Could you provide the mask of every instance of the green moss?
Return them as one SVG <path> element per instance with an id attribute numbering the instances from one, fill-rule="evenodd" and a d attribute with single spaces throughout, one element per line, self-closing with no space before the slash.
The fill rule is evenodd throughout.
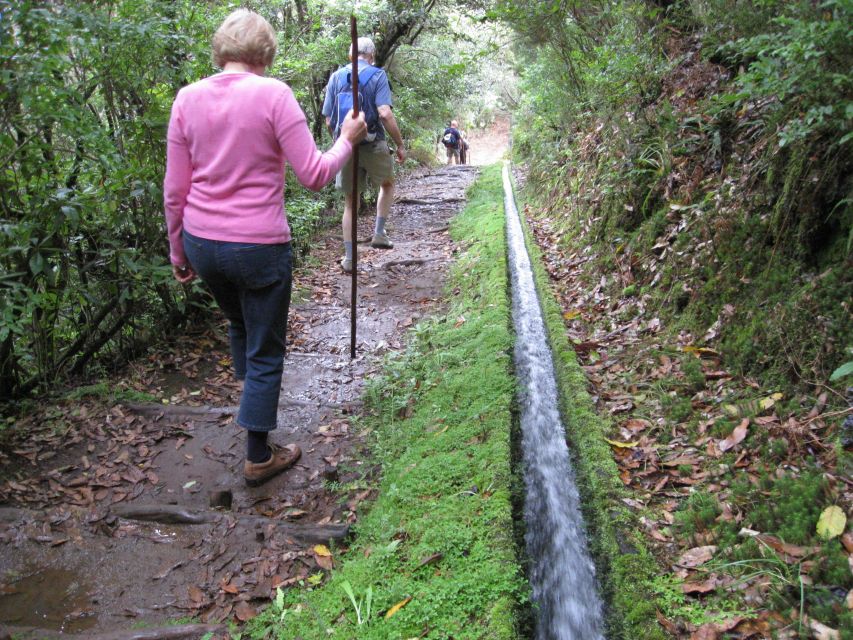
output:
<path id="1" fill-rule="evenodd" d="M 510 466 L 512 413 L 515 390 L 509 354 L 511 347 L 504 225 L 499 168 L 487 169 L 470 194 L 470 203 L 452 224 L 452 233 L 466 248 L 454 268 L 448 288 L 457 292 L 446 315 L 422 323 L 413 331 L 408 350 L 387 360 L 382 377 L 370 382 L 366 396 L 369 413 L 358 426 L 369 435 L 371 452 L 383 470 L 379 496 L 366 514 L 360 514 L 355 539 L 346 553 L 336 554 L 337 567 L 317 589 L 308 584 L 287 593 L 248 627 L 253 638 L 269 633 L 285 638 L 384 640 L 388 638 L 433 637 L 513 640 L 520 637 L 520 626 L 528 595 L 516 551 L 511 497 L 515 480 Z M 345 583 L 362 609 L 369 590 L 374 614 L 362 625 L 346 592 Z M 380 614 L 408 597 L 412 599 L 389 619 Z M 441 553 L 440 559 L 423 566 L 422 560 Z M 410 417 L 401 417 L 400 407 L 411 407 Z"/>
<path id="2" fill-rule="evenodd" d="M 675 515 L 675 530 L 679 536 L 693 538 L 696 534 L 708 531 L 713 525 L 715 520 L 720 513 L 720 508 L 715 497 L 703 490 L 699 490 L 682 503 Z"/>
<path id="3" fill-rule="evenodd" d="M 769 438 L 762 449 L 762 458 L 768 461 L 782 461 L 787 457 L 789 446 L 787 440 L 780 438 Z"/>
<path id="4" fill-rule="evenodd" d="M 686 421 L 691 415 L 693 410 L 691 400 L 688 398 L 669 393 L 662 396 L 662 404 L 667 414 L 669 421 L 676 423 L 680 423 Z"/>
<path id="5" fill-rule="evenodd" d="M 711 428 L 710 433 L 714 438 L 721 439 L 727 437 L 734 429 L 735 423 L 730 420 L 725 418 L 722 418 L 715 421 Z"/>
<path id="6" fill-rule="evenodd" d="M 779 478 L 769 474 L 761 477 L 761 492 L 750 492 L 750 499 L 755 501 L 751 509 L 746 512 L 746 523 L 750 528 L 775 535 L 787 542 L 800 545 L 806 544 L 814 538 L 816 524 L 821 512 L 826 505 L 827 485 L 823 474 L 816 472 L 808 472 L 799 477 L 787 476 Z"/>
<path id="7" fill-rule="evenodd" d="M 690 356 L 682 359 L 681 366 L 686 382 L 691 391 L 696 392 L 705 387 L 705 376 L 701 361 L 698 357 Z"/>
<path id="8" fill-rule="evenodd" d="M 847 556 L 837 538 L 827 542 L 823 547 L 819 557 L 812 572 L 812 576 L 818 584 L 821 584 L 838 587 L 848 590 L 853 587 L 853 574 L 850 570 Z"/>

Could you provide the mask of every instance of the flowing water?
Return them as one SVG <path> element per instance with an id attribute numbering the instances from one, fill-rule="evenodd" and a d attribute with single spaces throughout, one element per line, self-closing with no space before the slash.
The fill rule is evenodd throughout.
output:
<path id="1" fill-rule="evenodd" d="M 547 342 L 545 327 L 507 167 L 503 176 L 512 289 L 514 326 L 516 330 L 515 364 L 520 386 L 521 426 L 526 495 L 524 512 L 526 524 L 525 542 L 530 560 L 530 578 L 533 600 L 537 607 L 537 640 L 602 640 L 602 606 L 596 587 L 594 566 L 588 552 L 578 495 L 557 403 L 557 391 L 551 352 Z"/>

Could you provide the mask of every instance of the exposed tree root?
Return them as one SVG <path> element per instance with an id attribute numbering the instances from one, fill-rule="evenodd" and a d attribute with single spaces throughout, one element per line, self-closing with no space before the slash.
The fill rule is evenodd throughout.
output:
<path id="1" fill-rule="evenodd" d="M 69 634 L 46 630 L 23 627 L 6 627 L 0 626 L 0 640 L 12 637 L 23 640 L 59 640 L 71 638 L 85 638 L 89 640 L 194 640 L 209 634 L 222 634 L 227 633 L 227 627 L 223 625 L 195 624 L 184 624 L 175 626 L 115 631 L 100 633 Z"/>
<path id="2" fill-rule="evenodd" d="M 224 514 L 220 512 L 191 509 L 180 505 L 161 504 L 137 505 L 129 504 L 114 506 L 109 510 L 112 515 L 128 519 L 169 524 L 184 524 L 191 525 L 213 523 L 220 521 L 224 518 L 233 518 L 243 525 L 254 526 L 265 526 L 272 525 L 289 537 L 307 543 L 327 543 L 331 540 L 338 541 L 345 539 L 349 532 L 349 525 L 343 524 L 314 525 L 308 524 L 293 524 L 262 516 L 242 514 Z"/>
<path id="3" fill-rule="evenodd" d="M 423 259 L 410 259 L 395 261 L 390 261 L 383 264 L 381 268 L 388 269 L 399 266 L 408 266 L 421 265 L 435 260 L 438 258 L 427 258 Z"/>

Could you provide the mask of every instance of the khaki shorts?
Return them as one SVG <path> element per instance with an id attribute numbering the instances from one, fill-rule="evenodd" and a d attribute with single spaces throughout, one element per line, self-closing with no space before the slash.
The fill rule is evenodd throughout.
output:
<path id="1" fill-rule="evenodd" d="M 446 155 L 448 160 L 454 158 L 458 161 L 460 157 L 460 150 L 455 147 L 446 147 Z"/>
<path id="2" fill-rule="evenodd" d="M 363 191 L 365 187 L 365 178 L 369 177 L 373 185 L 378 187 L 384 182 L 393 178 L 393 160 L 387 143 L 385 139 L 358 145 L 359 159 L 359 190 Z M 352 158 L 350 158 L 338 174 L 336 178 L 336 188 L 348 192 L 352 190 Z"/>

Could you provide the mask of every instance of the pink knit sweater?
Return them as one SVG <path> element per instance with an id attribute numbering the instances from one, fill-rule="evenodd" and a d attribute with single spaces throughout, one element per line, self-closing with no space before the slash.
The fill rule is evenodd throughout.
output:
<path id="1" fill-rule="evenodd" d="M 201 238 L 234 242 L 269 244 L 288 242 L 292 235 L 283 209 L 284 162 L 289 163 L 300 183 L 312 190 L 319 190 L 333 178 L 349 157 L 353 147 L 341 137 L 327 153 L 319 152 L 307 126 L 306 118 L 289 87 L 278 80 L 241 72 L 217 74 L 187 86 L 180 90 L 173 104 L 167 139 L 167 163 L 164 184 L 164 203 L 170 246 L 170 261 L 178 266 L 186 263 L 181 236 L 182 228 Z"/>

